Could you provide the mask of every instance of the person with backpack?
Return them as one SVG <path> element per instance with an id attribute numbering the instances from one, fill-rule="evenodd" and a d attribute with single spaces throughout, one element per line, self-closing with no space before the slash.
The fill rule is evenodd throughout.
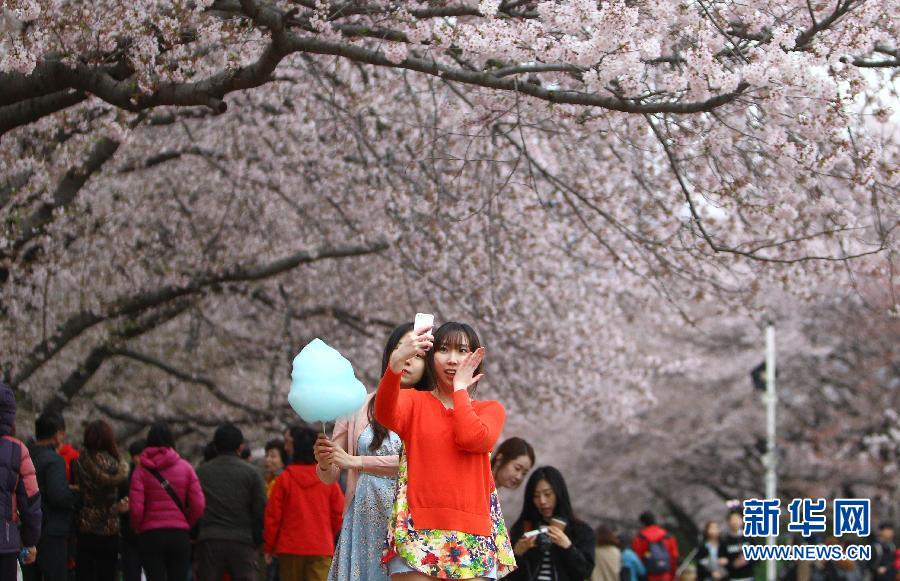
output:
<path id="1" fill-rule="evenodd" d="M 657 524 L 655 515 L 651 511 L 646 511 L 638 517 L 642 527 L 632 541 L 632 549 L 640 558 L 647 570 L 647 581 L 673 581 L 677 567 L 679 554 L 676 542 L 671 533 Z"/>
<path id="2" fill-rule="evenodd" d="M 22 568 L 24 581 L 66 580 L 68 572 L 68 542 L 79 494 L 68 485 L 65 461 L 56 451 L 64 440 L 65 424 L 62 415 L 52 412 L 44 412 L 35 421 L 35 441 L 29 448 L 36 472 L 38 485 L 41 492 L 42 526 L 42 536 L 37 546 L 39 555 L 35 563 Z"/>
<path id="3" fill-rule="evenodd" d="M 129 493 L 132 528 L 138 533 L 138 542 L 142 565 L 148 581 L 183 581 L 188 578 L 191 568 L 191 547 L 189 531 L 199 520 L 205 509 L 205 499 L 200 482 L 192 466 L 176 452 L 174 438 L 167 424 L 159 422 L 152 425 L 147 436 L 147 446 L 141 454 L 133 474 Z"/>
<path id="4" fill-rule="evenodd" d="M 5 531 L 0 537 L 0 579 L 15 579 L 17 575 L 17 560 L 21 559 L 24 565 L 34 563 L 37 556 L 37 544 L 40 538 L 42 521 L 41 500 L 35 469 L 27 447 L 15 437 L 16 404 L 14 392 L 0 381 L 0 530 Z"/>

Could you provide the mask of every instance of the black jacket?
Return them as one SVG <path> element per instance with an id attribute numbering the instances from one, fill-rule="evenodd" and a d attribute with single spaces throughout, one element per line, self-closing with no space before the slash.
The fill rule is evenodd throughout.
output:
<path id="1" fill-rule="evenodd" d="M 567 549 L 563 549 L 555 545 L 550 546 L 551 561 L 555 574 L 555 581 L 584 581 L 590 577 L 594 567 L 595 553 L 595 536 L 593 530 L 585 523 L 573 520 L 566 527 L 564 531 L 573 544 Z M 521 556 L 516 556 L 518 569 L 504 579 L 511 581 L 532 581 L 538 576 L 544 549 L 536 546 Z M 510 532 L 513 547 L 524 533 L 524 528 L 520 523 L 516 523 Z"/>
<path id="2" fill-rule="evenodd" d="M 869 564 L 872 572 L 872 577 L 873 581 L 894 581 L 896 574 L 894 564 L 896 545 L 892 542 L 886 542 L 876 539 L 872 545 L 872 560 Z M 885 573 L 879 575 L 877 570 L 881 567 L 885 567 Z"/>
<path id="3" fill-rule="evenodd" d="M 714 560 L 706 541 L 704 539 L 699 545 L 695 556 L 695 560 L 697 565 L 697 575 L 698 581 L 709 581 L 713 579 L 713 572 L 718 570 L 721 574 L 720 579 L 725 578 L 725 572 L 722 567 L 718 564 L 718 559 L 724 557 L 722 544 L 718 545 L 717 553 Z"/>
<path id="4" fill-rule="evenodd" d="M 66 476 L 65 461 L 51 446 L 33 444 L 29 449 L 35 468 L 41 499 L 43 519 L 42 532 L 43 536 L 68 536 L 71 530 L 78 497 L 78 493 L 69 487 Z"/>

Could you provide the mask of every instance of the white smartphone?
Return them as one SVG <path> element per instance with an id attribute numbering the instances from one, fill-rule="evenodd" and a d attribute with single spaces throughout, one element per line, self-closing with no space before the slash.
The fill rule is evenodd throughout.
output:
<path id="1" fill-rule="evenodd" d="M 432 329 L 434 322 L 434 314 L 416 313 L 414 321 L 414 332 L 420 331 L 424 329 Z"/>
<path id="2" fill-rule="evenodd" d="M 523 537 L 528 538 L 544 533 L 547 533 L 548 529 L 549 528 L 544 526 L 534 530 L 528 531 L 523 534 Z"/>

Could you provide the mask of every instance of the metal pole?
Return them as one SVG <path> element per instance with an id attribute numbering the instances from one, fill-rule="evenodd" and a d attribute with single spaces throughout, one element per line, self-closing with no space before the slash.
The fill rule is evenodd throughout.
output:
<path id="1" fill-rule="evenodd" d="M 777 498 L 776 474 L 777 466 L 776 439 L 776 406 L 777 402 L 776 387 L 776 363 L 775 330 L 773 323 L 769 322 L 766 329 L 766 393 L 767 427 L 766 490 L 766 498 L 771 499 Z M 767 581 L 776 581 L 776 563 L 774 559 L 768 559 L 767 564 L 766 575 Z M 776 536 L 768 536 L 767 545 L 774 545 L 778 542 Z"/>

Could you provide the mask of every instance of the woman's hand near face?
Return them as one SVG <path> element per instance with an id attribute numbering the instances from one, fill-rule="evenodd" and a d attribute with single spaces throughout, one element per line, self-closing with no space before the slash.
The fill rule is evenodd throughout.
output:
<path id="1" fill-rule="evenodd" d="M 537 535 L 533 535 L 529 537 L 522 536 L 516 543 L 514 549 L 514 554 L 521 557 L 525 553 L 530 550 L 535 546 L 537 539 Z"/>
<path id="2" fill-rule="evenodd" d="M 430 332 L 431 328 L 418 331 L 414 334 L 409 334 L 400 341 L 390 357 L 389 366 L 394 373 L 401 373 L 407 360 L 418 355 L 424 357 L 427 351 L 432 347 L 433 341 L 433 337 Z"/>
<path id="3" fill-rule="evenodd" d="M 472 377 L 476 370 L 483 360 L 485 352 L 484 347 L 480 347 L 473 352 L 467 354 L 458 368 L 453 379 L 453 386 L 454 392 L 468 389 L 476 384 L 483 376 L 482 374 Z"/>
<path id="4" fill-rule="evenodd" d="M 552 543 L 558 546 L 563 549 L 568 549 L 572 545 L 571 541 L 567 536 L 561 529 L 553 527 L 549 527 L 548 531 L 548 535 Z"/>

